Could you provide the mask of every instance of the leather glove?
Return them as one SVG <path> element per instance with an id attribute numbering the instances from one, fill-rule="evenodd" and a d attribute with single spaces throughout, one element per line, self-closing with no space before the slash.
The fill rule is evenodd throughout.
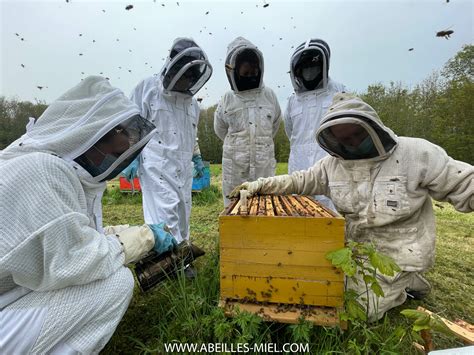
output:
<path id="1" fill-rule="evenodd" d="M 202 158 L 200 154 L 195 154 L 197 155 L 193 155 L 192 160 L 194 164 L 193 173 L 193 177 L 194 177 L 198 178 L 203 176 L 204 174 L 204 166 Z"/>
<path id="2" fill-rule="evenodd" d="M 144 256 L 154 247 L 155 243 L 154 233 L 149 226 L 145 224 L 141 226 L 135 226 L 123 229 L 115 233 L 121 243 L 125 255 L 125 259 L 124 264 L 128 264 L 140 260 Z"/>
<path id="3" fill-rule="evenodd" d="M 148 225 L 153 232 L 154 236 L 155 243 L 153 249 L 158 255 L 171 250 L 177 246 L 177 242 L 171 234 L 167 226 L 163 222 L 158 224 L 150 224 Z"/>
<path id="4" fill-rule="evenodd" d="M 125 225 L 120 225 L 108 226 L 104 226 L 103 229 L 105 235 L 117 234 L 122 231 L 131 227 L 129 226 L 131 225 L 127 224 Z"/>
<path id="5" fill-rule="evenodd" d="M 135 158 L 129 166 L 123 170 L 121 174 L 130 182 L 132 182 L 134 178 L 138 176 L 139 162 L 139 156 L 136 158 Z"/>
<path id="6" fill-rule="evenodd" d="M 249 182 L 245 182 L 242 184 L 234 188 L 231 192 L 228 197 L 231 198 L 239 198 L 240 196 L 240 190 L 244 190 L 248 191 L 248 197 L 258 194 L 262 186 L 262 182 L 259 180 L 255 180 L 257 181 Z"/>

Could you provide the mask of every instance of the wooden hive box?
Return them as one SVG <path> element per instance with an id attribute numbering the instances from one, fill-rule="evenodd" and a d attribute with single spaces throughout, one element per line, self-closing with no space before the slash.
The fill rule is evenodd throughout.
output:
<path id="1" fill-rule="evenodd" d="M 344 219 L 322 206 L 310 197 L 300 196 L 255 196 L 247 200 L 246 210 L 237 199 L 219 216 L 220 247 L 220 291 L 221 303 L 228 302 L 271 304 L 285 304 L 332 307 L 339 308 L 343 306 L 344 274 L 332 266 L 325 256 L 328 252 L 344 247 Z"/>

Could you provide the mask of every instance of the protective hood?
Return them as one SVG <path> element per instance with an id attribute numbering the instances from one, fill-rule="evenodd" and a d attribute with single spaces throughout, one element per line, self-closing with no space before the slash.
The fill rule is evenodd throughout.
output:
<path id="1" fill-rule="evenodd" d="M 160 75 L 164 90 L 168 91 L 179 92 L 191 96 L 195 95 L 205 84 L 212 75 L 212 67 L 205 53 L 196 43 L 192 38 L 177 38 L 174 41 L 169 54 Z"/>
<path id="2" fill-rule="evenodd" d="M 112 87 L 107 80 L 99 76 L 89 76 L 52 103 L 38 119 L 31 118 L 26 128 L 26 133 L 0 153 L 0 160 L 6 160 L 34 152 L 42 152 L 56 155 L 74 166 L 78 165 L 78 159 L 98 143 L 112 134 L 114 129 L 124 136 L 123 140 L 127 144 L 120 155 L 105 154 L 101 151 L 96 154 L 102 154 L 94 172 L 89 170 L 86 165 L 79 163 L 91 176 L 90 182 L 98 182 L 102 181 L 121 165 L 138 153 L 151 138 L 156 131 L 151 124 L 139 116 L 139 108 L 126 97 L 121 90 Z M 104 161 L 108 163 L 106 167 Z"/>
<path id="3" fill-rule="evenodd" d="M 263 85 L 264 61 L 262 52 L 253 44 L 243 37 L 236 37 L 228 46 L 225 65 L 226 74 L 232 90 L 235 92 L 239 92 L 246 91 L 250 89 L 261 89 Z M 239 83 L 239 78 L 236 66 L 238 65 L 239 58 L 247 53 L 251 54 L 257 62 L 258 60 L 259 73 L 255 82 L 251 88 L 247 89 L 243 83 Z"/>
<path id="4" fill-rule="evenodd" d="M 374 109 L 359 98 L 349 94 L 343 93 L 339 93 L 334 96 L 332 104 L 323 118 L 320 126 L 316 133 L 316 140 L 323 149 L 333 156 L 346 160 L 357 160 L 364 159 L 379 160 L 387 158 L 393 151 L 398 144 L 398 138 L 393 131 L 384 126 Z M 358 129 L 365 137 L 359 148 L 360 152 L 352 152 L 351 148 L 342 144 L 340 138 L 336 139 L 334 134 L 335 126 L 343 124 L 357 125 L 363 129 Z"/>
<path id="5" fill-rule="evenodd" d="M 330 49 L 327 43 L 320 39 L 309 39 L 297 47 L 290 60 L 290 75 L 292 84 L 296 93 L 300 93 L 320 89 L 326 89 L 328 86 L 328 79 L 330 56 Z"/>

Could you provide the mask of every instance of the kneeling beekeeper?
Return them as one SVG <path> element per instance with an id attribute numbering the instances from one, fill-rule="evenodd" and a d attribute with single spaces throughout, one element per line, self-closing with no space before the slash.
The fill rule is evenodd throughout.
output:
<path id="1" fill-rule="evenodd" d="M 124 265 L 137 260 L 151 250 L 163 252 L 173 247 L 174 238 L 163 230 L 163 225 L 121 226 L 102 229 L 101 199 L 107 180 L 112 179 L 134 160 L 155 132 L 154 126 L 140 116 L 138 107 L 104 79 L 96 76 L 87 78 L 52 103 L 39 119 L 28 124 L 26 133 L 0 153 L 0 227 L 0 342 L 3 354 L 46 353 L 59 354 L 98 353 L 109 340 L 128 307 L 134 286 L 132 272 Z"/>
<path id="2" fill-rule="evenodd" d="M 402 270 L 393 277 L 378 275 L 378 280 L 385 297 L 379 298 L 369 290 L 369 319 L 373 321 L 381 318 L 386 311 L 405 302 L 408 293 L 417 298 L 425 296 L 430 290 L 430 284 L 420 275 L 433 265 L 435 252 L 435 221 L 431 199 L 450 202 L 459 212 L 472 212 L 474 208 L 474 166 L 453 159 L 441 148 L 423 139 L 396 136 L 391 130 L 384 126 L 373 108 L 358 98 L 344 93 L 336 95 L 316 134 L 317 143 L 331 155 L 319 161 L 308 170 L 270 178 L 261 178 L 253 182 L 246 182 L 233 190 L 230 197 L 237 197 L 240 190 L 248 190 L 249 194 L 282 194 L 325 195 L 331 198 L 338 212 L 344 216 L 346 221 L 346 240 L 375 243 L 377 251 L 392 257 Z M 347 287 L 361 294 L 366 290 L 362 280 L 356 284 L 348 279 Z"/>

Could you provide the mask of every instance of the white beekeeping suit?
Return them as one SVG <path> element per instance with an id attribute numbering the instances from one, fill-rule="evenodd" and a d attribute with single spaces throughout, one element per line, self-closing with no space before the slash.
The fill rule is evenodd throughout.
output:
<path id="1" fill-rule="evenodd" d="M 273 139 L 277 132 L 281 121 L 281 110 L 275 93 L 263 84 L 264 63 L 262 53 L 249 41 L 239 36 L 229 44 L 226 59 L 226 72 L 232 91 L 227 92 L 222 98 L 216 110 L 214 120 L 214 130 L 218 137 L 224 141 L 222 163 L 222 186 L 225 206 L 229 203 L 227 196 L 234 187 L 245 181 L 274 175 L 276 164 Z M 255 72 L 248 76 L 238 75 L 244 61 L 250 68 L 252 64 Z"/>
<path id="2" fill-rule="evenodd" d="M 0 153 L 0 227 L 0 340 L 2 354 L 47 353 L 65 354 L 74 353 L 98 353 L 110 338 L 128 306 L 133 290 L 133 275 L 123 264 L 134 259 L 127 258 L 125 235 L 137 240 L 147 233 L 147 244 L 135 256 L 142 255 L 154 246 L 153 234 L 148 227 L 123 227 L 106 236 L 102 232 L 100 200 L 107 180 L 116 175 L 135 158 L 154 133 L 153 127 L 139 115 L 138 107 L 101 77 L 88 77 L 51 104 L 38 120 L 30 120 L 26 133 Z M 100 147 L 116 147 L 116 151 L 100 151 Z M 106 145 L 107 139 L 114 142 Z"/>
<path id="3" fill-rule="evenodd" d="M 290 141 L 290 152 L 288 166 L 288 173 L 290 174 L 295 171 L 308 169 L 328 154 L 315 141 L 315 132 L 319 127 L 321 120 L 331 103 L 335 93 L 345 91 L 345 86 L 334 81 L 329 76 L 330 50 L 326 42 L 319 39 L 310 39 L 296 48 L 290 63 L 290 76 L 295 92 L 289 97 L 287 106 L 284 116 L 285 131 Z M 334 209 L 332 202 L 326 196 L 316 196 L 317 199 L 328 207 Z"/>
<path id="4" fill-rule="evenodd" d="M 386 296 L 377 301 L 373 292 L 369 292 L 370 301 L 369 316 L 372 320 L 381 318 L 386 311 L 403 303 L 407 297 L 405 288 L 425 294 L 431 286 L 419 275 L 434 264 L 436 233 L 432 199 L 450 202 L 459 212 L 472 212 L 474 208 L 474 166 L 452 159 L 442 148 L 423 139 L 396 136 L 391 130 L 383 125 L 373 108 L 358 98 L 345 94 L 337 94 L 331 107 L 324 117 L 316 134 L 317 141 L 331 155 L 319 161 L 310 169 L 272 178 L 260 179 L 247 186 L 250 193 L 271 194 L 298 194 L 307 195 L 324 194 L 332 199 L 338 212 L 344 216 L 346 221 L 346 240 L 374 243 L 378 251 L 392 257 L 402 270 L 393 277 L 376 276 Z M 365 294 L 365 283 L 361 279 L 358 285 L 349 280 L 348 287 Z M 350 144 L 352 140 L 361 141 L 357 146 Z"/>
<path id="5" fill-rule="evenodd" d="M 158 76 L 145 79 L 136 86 L 131 95 L 131 99 L 140 107 L 142 115 L 156 126 L 157 130 L 156 134 L 141 154 L 139 171 L 143 200 L 144 219 L 146 223 L 158 223 L 165 222 L 178 243 L 189 238 L 189 221 L 192 201 L 191 196 L 193 173 L 193 166 L 192 161 L 193 155 L 200 154 L 196 139 L 200 108 L 193 95 L 205 84 L 212 74 L 212 68 L 205 53 L 191 38 L 179 38 L 174 41 L 165 65 Z"/>

